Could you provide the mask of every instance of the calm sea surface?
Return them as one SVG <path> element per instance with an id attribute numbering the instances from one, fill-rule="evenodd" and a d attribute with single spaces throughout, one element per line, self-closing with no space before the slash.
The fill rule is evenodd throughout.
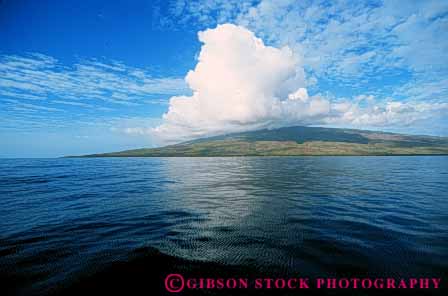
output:
<path id="1" fill-rule="evenodd" d="M 76 279 L 99 272 L 117 262 L 134 262 L 149 254 L 173 260 L 230 266 L 245 266 L 259 272 L 299 273 L 304 276 L 336 275 L 345 273 L 396 276 L 445 276 L 448 269 L 448 157 L 283 157 L 197 158 L 109 158 L 85 159 L 0 159 L 0 277 L 8 284 L 8 293 L 46 293 L 57 287 L 69 286 Z M 163 265 L 163 260 L 148 268 L 156 269 Z"/>

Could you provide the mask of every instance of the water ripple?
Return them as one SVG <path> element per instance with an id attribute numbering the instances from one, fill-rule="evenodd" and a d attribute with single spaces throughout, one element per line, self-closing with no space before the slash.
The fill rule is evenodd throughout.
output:
<path id="1" fill-rule="evenodd" d="M 147 248 L 153 248 L 170 256 L 201 262 L 248 266 L 260 271 L 302 272 L 310 276 L 323 274 L 369 273 L 409 275 L 442 273 L 448 269 L 448 205 L 446 201 L 448 166 L 448 157 L 250 157 L 246 158 L 200 158 L 0 160 L 0 276 L 24 278 L 23 287 L 44 287 L 73 279 L 95 266 L 106 266 L 115 261 L 137 256 Z"/>

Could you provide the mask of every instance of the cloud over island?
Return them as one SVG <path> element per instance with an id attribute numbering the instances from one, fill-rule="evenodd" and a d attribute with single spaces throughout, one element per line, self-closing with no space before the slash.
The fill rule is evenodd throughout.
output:
<path id="1" fill-rule="evenodd" d="M 176 142 L 201 137 L 233 132 L 293 125 L 345 125 L 365 127 L 370 126 L 407 125 L 413 122 L 430 117 L 432 113 L 448 109 L 448 103 L 401 102 L 390 100 L 376 101 L 373 96 L 361 95 L 351 100 L 337 99 L 330 99 L 318 94 L 310 96 L 306 88 L 310 83 L 306 78 L 302 59 L 287 46 L 280 48 L 268 46 L 252 32 L 244 27 L 232 24 L 222 24 L 213 29 L 208 29 L 198 33 L 199 40 L 203 43 L 195 69 L 188 72 L 185 79 L 192 92 L 192 96 L 174 96 L 170 98 L 168 111 L 163 115 L 163 122 L 149 132 L 164 142 Z"/>

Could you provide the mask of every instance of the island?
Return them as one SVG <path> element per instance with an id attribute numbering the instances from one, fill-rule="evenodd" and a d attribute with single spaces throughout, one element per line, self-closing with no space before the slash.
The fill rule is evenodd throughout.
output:
<path id="1" fill-rule="evenodd" d="M 398 155 L 448 155 L 448 137 L 442 137 L 419 135 L 409 135 L 385 132 L 351 129 L 301 126 L 292 126 L 273 129 L 266 129 L 235 133 L 198 139 L 177 144 L 156 148 L 146 148 L 107 153 L 67 157 L 209 157 L 232 156 L 341 156 Z"/>

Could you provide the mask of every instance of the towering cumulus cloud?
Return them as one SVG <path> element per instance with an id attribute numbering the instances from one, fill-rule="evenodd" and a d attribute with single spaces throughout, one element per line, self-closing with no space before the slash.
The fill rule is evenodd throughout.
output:
<path id="1" fill-rule="evenodd" d="M 318 98 L 310 98 L 304 86 L 305 82 L 304 72 L 298 59 L 288 47 L 279 49 L 264 45 L 263 41 L 255 36 L 252 32 L 242 27 L 230 24 L 223 24 L 214 29 L 210 29 L 199 33 L 199 40 L 203 43 L 196 68 L 187 74 L 186 81 L 193 92 L 193 96 L 175 96 L 170 99 L 169 110 L 163 117 L 164 121 L 161 125 L 154 129 L 154 133 L 166 140 L 173 140 L 178 141 L 196 137 L 277 125 L 289 120 L 296 121 L 310 117 L 324 114 L 329 111 L 329 103 L 325 100 Z"/>
<path id="2" fill-rule="evenodd" d="M 164 114 L 162 124 L 152 130 L 153 135 L 165 142 L 178 142 L 200 137 L 240 131 L 300 124 L 304 125 L 315 124 L 347 125 L 362 127 L 407 124 L 426 117 L 436 110 L 447 109 L 447 104 L 404 103 L 390 101 L 376 102 L 374 97 L 362 95 L 352 100 L 332 102 L 320 96 L 309 96 L 306 87 L 305 75 L 300 58 L 294 55 L 290 48 L 286 47 L 280 49 L 267 46 L 250 31 L 243 27 L 230 24 L 225 24 L 199 33 L 199 40 L 203 43 L 196 68 L 187 73 L 186 82 L 193 92 L 192 96 L 175 96 L 170 99 L 168 112 Z"/>

